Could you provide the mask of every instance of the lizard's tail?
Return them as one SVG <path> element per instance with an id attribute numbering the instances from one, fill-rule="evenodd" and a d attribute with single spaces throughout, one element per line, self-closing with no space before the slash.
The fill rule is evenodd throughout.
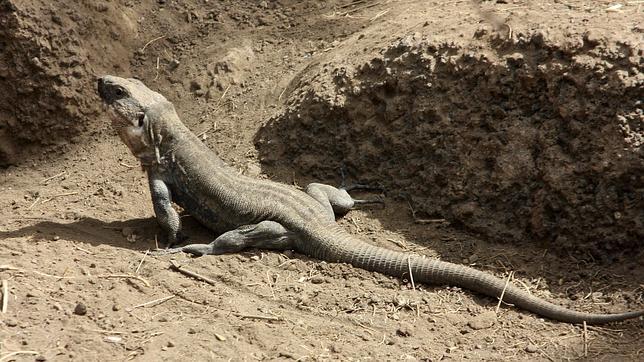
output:
<path id="1" fill-rule="evenodd" d="M 335 262 L 345 262 L 357 267 L 397 277 L 407 274 L 411 271 L 414 281 L 423 283 L 456 286 L 481 293 L 490 297 L 499 298 L 503 295 L 502 300 L 544 317 L 570 323 L 600 324 L 621 321 L 628 319 L 644 316 L 644 310 L 614 314 L 602 314 L 579 312 L 568 309 L 541 299 L 493 275 L 462 265 L 424 258 L 383 248 L 369 244 L 350 235 L 338 226 L 324 229 L 310 230 L 308 237 L 319 242 L 309 242 L 300 246 L 301 251 L 313 257 L 323 260 Z"/>

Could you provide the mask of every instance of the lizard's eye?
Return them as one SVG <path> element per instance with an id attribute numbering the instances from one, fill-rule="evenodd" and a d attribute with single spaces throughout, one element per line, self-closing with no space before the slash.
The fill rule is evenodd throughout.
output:
<path id="1" fill-rule="evenodd" d="M 125 92 L 124 91 L 122 88 L 116 88 L 115 93 L 116 95 L 120 97 L 124 95 Z"/>
<path id="2" fill-rule="evenodd" d="M 142 113 L 140 115 L 139 113 L 138 120 L 138 126 L 141 127 L 144 125 L 144 121 L 145 115 L 146 114 Z"/>

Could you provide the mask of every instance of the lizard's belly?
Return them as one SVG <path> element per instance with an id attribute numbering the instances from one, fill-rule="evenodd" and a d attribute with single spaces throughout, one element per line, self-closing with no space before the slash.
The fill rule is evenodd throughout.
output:
<path id="1" fill-rule="evenodd" d="M 218 234 L 222 233 L 237 227 L 226 220 L 214 209 L 208 204 L 207 200 L 201 200 L 188 192 L 176 187 L 171 187 L 173 201 L 180 206 L 200 223 L 211 230 Z"/>

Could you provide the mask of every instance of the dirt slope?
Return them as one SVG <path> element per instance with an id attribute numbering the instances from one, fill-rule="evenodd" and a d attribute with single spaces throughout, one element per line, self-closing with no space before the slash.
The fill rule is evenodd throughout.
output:
<path id="1" fill-rule="evenodd" d="M 154 247 L 157 233 L 144 174 L 111 130 L 94 93 L 95 76 L 106 73 L 138 77 L 173 101 L 186 124 L 227 161 L 244 173 L 303 185 L 314 180 L 340 182 L 338 165 L 345 164 L 351 180 L 384 182 L 388 187 L 386 208 L 357 210 L 339 222 L 353 233 L 381 245 L 466 264 L 505 278 L 512 271 L 516 280 L 538 296 L 580 310 L 613 312 L 643 308 L 644 254 L 636 239 L 643 227 L 635 222 L 641 202 L 640 181 L 623 179 L 637 170 L 638 108 L 630 102 L 641 89 L 641 50 L 636 50 L 613 70 L 606 68 L 607 84 L 595 91 L 592 76 L 565 95 L 555 78 L 563 76 L 564 68 L 537 72 L 534 64 L 509 69 L 518 48 L 526 59 L 541 53 L 545 64 L 572 54 L 610 61 L 625 49 L 636 49 L 641 32 L 639 4 L 625 4 L 617 12 L 605 11 L 611 3 L 575 1 L 532 4 L 526 1 L 485 2 L 478 8 L 468 1 L 168 1 L 76 1 L 0 0 L 0 158 L 6 167 L 0 171 L 0 279 L 8 281 L 8 313 L 0 313 L 0 360 L 290 360 L 506 359 L 555 360 L 567 359 L 640 360 L 644 350 L 642 321 L 587 328 L 551 322 L 504 305 L 495 316 L 497 301 L 454 288 L 412 285 L 407 281 L 311 259 L 296 254 L 250 251 L 235 255 L 192 259 L 179 254 L 175 259 L 187 268 L 215 281 L 214 286 L 170 270 L 169 257 L 144 257 L 144 251 Z M 387 122 L 416 95 L 414 109 L 460 105 L 449 116 L 458 121 L 468 99 L 501 98 L 519 110 L 539 103 L 568 123 L 562 126 L 543 121 L 543 133 L 561 131 L 571 158 L 562 163 L 578 167 L 601 185 L 629 185 L 637 198 L 623 206 L 624 224 L 597 225 L 599 231 L 621 230 L 610 251 L 592 242 L 563 249 L 533 242 L 493 243 L 494 230 L 525 232 L 530 219 L 517 217 L 514 230 L 506 219 L 513 201 L 494 196 L 494 186 L 524 196 L 525 185 L 507 186 L 507 169 L 495 165 L 486 184 L 476 177 L 463 188 L 466 196 L 479 189 L 482 212 L 469 220 L 496 224 L 476 229 L 449 206 L 463 200 L 431 187 L 414 190 L 413 199 L 419 218 L 447 218 L 451 223 L 419 223 L 411 214 L 402 185 L 386 181 L 411 182 L 423 174 L 422 159 L 400 157 L 400 176 L 379 170 L 381 159 L 391 163 L 394 156 L 378 154 L 379 146 L 351 143 L 370 130 L 364 122 L 376 111 Z M 621 140 L 633 146 L 611 169 L 622 174 L 604 173 L 580 155 L 619 141 L 614 125 L 586 140 L 587 146 L 571 144 L 576 127 L 598 127 L 610 114 L 623 116 Z M 426 73 L 423 54 L 435 54 L 430 44 L 445 44 L 446 58 L 455 57 L 457 67 L 491 72 L 478 78 L 475 89 L 497 89 L 500 93 L 464 96 L 440 73 Z M 542 223 L 544 239 L 563 230 L 566 237 L 592 225 L 600 209 L 587 211 L 576 225 L 575 209 L 591 192 L 584 189 L 579 200 L 565 199 L 572 211 L 564 226 Z M 463 160 L 463 148 L 471 147 L 471 171 L 497 149 L 479 149 L 456 137 L 458 147 L 443 146 L 435 167 Z M 469 119 L 479 132 L 512 129 L 507 110 L 481 107 L 479 111 L 501 123 Z M 588 29 L 594 29 L 601 50 L 621 41 L 616 54 L 596 55 L 581 40 Z M 373 110 L 378 97 L 392 77 L 399 79 L 388 110 Z M 185 228 L 192 242 L 208 242 L 212 234 L 185 216 Z M 536 78 L 534 87 L 502 87 L 504 74 L 513 82 L 523 74 Z M 418 75 L 433 77 L 444 92 L 437 95 L 410 79 Z M 371 129 L 371 143 L 386 135 L 404 138 L 378 122 Z M 387 150 L 418 156 L 418 150 L 402 145 Z M 363 88 L 352 93 L 337 84 L 351 80 Z M 577 89 L 588 89 L 584 106 L 564 100 L 579 99 Z M 489 55 L 464 65 L 463 53 Z M 540 28 L 547 36 L 539 46 L 530 42 Z M 609 94 L 605 109 L 586 107 Z M 442 189 L 459 180 L 449 177 L 434 181 Z M 297 110 L 304 118 L 325 117 L 308 124 L 296 122 Z M 589 115 L 589 125 L 577 126 L 579 113 Z M 524 104 L 502 92 L 518 92 L 526 98 Z M 593 75 L 596 68 L 576 69 L 575 75 Z M 548 99 L 534 103 L 526 88 Z M 593 250 L 593 255 L 567 254 L 565 250 Z M 617 71 L 634 62 L 622 79 Z M 303 141 L 321 151 L 312 156 Z M 545 192 L 543 205 L 558 196 Z M 418 133 L 436 129 L 418 124 Z M 529 124 L 526 113 L 512 114 Z M 517 165 L 521 155 L 503 162 Z"/>

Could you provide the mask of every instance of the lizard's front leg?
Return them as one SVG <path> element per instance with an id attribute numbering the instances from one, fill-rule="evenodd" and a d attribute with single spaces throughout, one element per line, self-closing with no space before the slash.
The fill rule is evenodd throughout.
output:
<path id="1" fill-rule="evenodd" d="M 170 247 L 176 244 L 180 236 L 181 223 L 180 218 L 177 212 L 172 206 L 172 197 L 170 189 L 166 183 L 166 182 L 157 175 L 153 173 L 149 173 L 148 177 L 150 190 L 154 209 L 157 221 L 161 227 L 166 233 L 166 247 Z"/>

